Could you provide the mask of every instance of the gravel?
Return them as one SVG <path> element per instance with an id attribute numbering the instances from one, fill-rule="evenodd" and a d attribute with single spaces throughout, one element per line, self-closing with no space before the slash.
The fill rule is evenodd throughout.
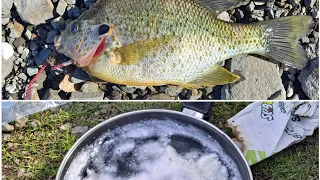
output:
<path id="1" fill-rule="evenodd" d="M 274 61 L 270 61 L 266 58 L 247 56 L 239 56 L 221 63 L 221 65 L 237 74 L 241 71 L 242 79 L 236 83 L 229 85 L 203 88 L 196 91 L 188 90 L 179 86 L 168 85 L 155 87 L 132 87 L 114 84 L 101 81 L 91 76 L 83 70 L 72 65 L 55 72 L 47 70 L 40 75 L 36 86 L 40 99 L 60 100 L 65 99 L 79 100 L 88 99 L 98 100 L 109 99 L 121 100 L 134 99 L 138 100 L 149 99 L 173 99 L 178 100 L 215 99 L 219 100 L 224 99 L 234 100 L 239 99 L 317 99 L 318 83 L 318 76 L 317 69 L 294 70 Z M 52 65 L 65 62 L 68 58 L 60 54 L 55 53 L 54 38 L 62 32 L 67 25 L 87 9 L 93 5 L 97 0 L 16 0 L 12 9 L 13 0 L 2 0 L 2 40 L 10 46 L 15 53 L 13 55 L 6 51 L 9 60 L 2 60 L 2 67 L 3 93 L 3 99 L 23 99 L 27 84 L 44 63 L 48 61 Z M 300 0 L 276 1 L 272 0 L 267 3 L 263 1 L 245 1 L 242 5 L 223 13 L 219 15 L 219 19 L 231 22 L 242 23 L 247 23 L 272 19 L 285 16 L 300 15 L 309 15 L 314 17 L 315 25 L 308 35 L 301 40 L 305 48 L 309 59 L 319 59 L 319 32 L 318 27 L 319 9 L 318 0 Z M 68 93 L 58 91 L 60 83 L 66 74 L 71 74 L 71 82 L 80 86 L 76 92 Z M 237 62 L 237 58 L 248 58 L 242 62 Z M 255 63 L 250 59 L 256 59 Z M 267 81 L 272 78 L 272 82 Z"/>

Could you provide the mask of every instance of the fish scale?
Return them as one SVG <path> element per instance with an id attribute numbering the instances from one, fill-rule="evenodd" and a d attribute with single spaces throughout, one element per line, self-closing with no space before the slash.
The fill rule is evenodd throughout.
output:
<path id="1" fill-rule="evenodd" d="M 239 78 L 222 68 L 218 67 L 217 63 L 237 55 L 250 53 L 279 58 L 278 60 L 287 63 L 302 65 L 306 62 L 300 62 L 299 48 L 295 47 L 296 43 L 290 42 L 306 30 L 301 27 L 309 25 L 309 18 L 305 17 L 277 21 L 261 22 L 246 25 L 230 23 L 217 19 L 211 9 L 204 5 L 201 0 L 99 0 L 92 8 L 87 11 L 78 19 L 73 22 L 83 25 L 82 29 L 88 28 L 92 34 L 78 32 L 74 34 L 70 33 L 67 26 L 66 31 L 61 34 L 64 44 L 62 52 L 75 60 L 80 58 L 72 50 L 78 43 L 79 36 L 91 36 L 91 41 L 96 43 L 84 43 L 81 54 L 86 54 L 101 40 L 101 36 L 94 34 L 94 27 L 100 24 L 108 24 L 113 31 L 108 37 L 108 44 L 101 56 L 92 60 L 85 70 L 91 74 L 103 80 L 119 84 L 140 86 L 174 84 L 181 85 L 187 88 L 198 88 L 202 86 L 211 86 L 233 82 Z M 281 54 L 280 50 L 286 51 L 291 48 L 296 55 Z M 231 1 L 211 0 L 219 6 Z M 300 25 L 291 25 L 299 20 L 301 21 Z M 297 60 L 291 58 L 296 56 Z"/>

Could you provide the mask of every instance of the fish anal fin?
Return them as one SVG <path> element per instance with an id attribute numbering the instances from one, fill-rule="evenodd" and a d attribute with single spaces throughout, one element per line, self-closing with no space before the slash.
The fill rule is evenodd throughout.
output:
<path id="1" fill-rule="evenodd" d="M 186 85 L 190 85 L 190 87 L 194 86 L 207 87 L 219 85 L 228 84 L 237 81 L 240 77 L 234 74 L 233 74 L 224 68 L 217 65 L 214 65 L 211 71 L 202 75 L 200 75 L 197 79 L 190 82 Z"/>
<path id="2" fill-rule="evenodd" d="M 125 45 L 121 47 L 115 49 L 111 51 L 110 55 L 111 63 L 121 65 L 130 65 L 139 63 L 147 53 L 151 51 L 160 46 L 165 45 L 169 42 L 171 38 L 169 37 L 161 37 L 163 38 L 159 38 L 144 40 L 138 41 L 131 44 Z"/>

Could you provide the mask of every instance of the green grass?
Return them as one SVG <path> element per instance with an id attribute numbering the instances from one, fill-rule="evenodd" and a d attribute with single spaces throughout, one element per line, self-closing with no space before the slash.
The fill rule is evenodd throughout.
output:
<path id="1" fill-rule="evenodd" d="M 168 109 L 180 111 L 181 103 L 156 103 L 150 102 L 146 103 L 138 102 L 127 102 L 125 103 L 70 103 L 57 110 L 50 110 L 32 115 L 28 117 L 28 122 L 37 121 L 39 125 L 35 128 L 31 127 L 28 123 L 26 127 L 10 133 L 10 138 L 6 140 L 3 139 L 2 154 L 2 167 L 3 179 L 53 179 L 64 156 L 74 143 L 78 137 L 71 135 L 71 130 L 62 131 L 59 127 L 66 123 L 72 123 L 79 125 L 92 127 L 104 120 L 122 113 L 138 110 L 147 109 Z M 308 137 L 306 140 L 271 157 L 253 166 L 252 169 L 255 179 L 313 179 L 319 179 L 318 170 L 318 154 L 319 150 L 318 145 L 318 133 L 315 133 L 312 137 Z M 228 134 L 231 132 L 227 125 L 226 121 L 250 103 L 214 103 L 213 115 L 209 121 L 224 131 Z M 18 171 L 25 168 L 24 176 L 17 177 Z"/>

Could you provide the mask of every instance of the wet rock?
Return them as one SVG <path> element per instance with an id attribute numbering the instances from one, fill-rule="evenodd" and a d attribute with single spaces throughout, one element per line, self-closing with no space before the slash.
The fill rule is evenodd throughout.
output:
<path id="1" fill-rule="evenodd" d="M 34 25 L 38 25 L 46 22 L 46 20 L 53 18 L 53 11 L 54 7 L 51 0 L 16 0 L 15 3 L 16 8 L 19 15 L 20 15 L 21 19 L 29 23 Z"/>
<path id="2" fill-rule="evenodd" d="M 80 90 L 81 92 L 85 93 L 98 92 L 99 90 L 99 85 L 97 83 L 91 82 L 87 82 L 83 84 Z"/>
<path id="3" fill-rule="evenodd" d="M 87 132 L 89 130 L 88 126 L 77 126 L 73 128 L 72 128 L 71 132 L 72 134 L 77 136 L 81 136 Z"/>
<path id="4" fill-rule="evenodd" d="M 6 124 L 2 125 L 2 131 L 5 132 L 10 132 L 14 130 L 14 126 L 9 124 Z"/>
<path id="5" fill-rule="evenodd" d="M 13 0 L 2 0 L 2 14 L 6 15 L 11 13 L 10 12 L 10 11 L 13 5 Z"/>
<path id="6" fill-rule="evenodd" d="M 89 8 L 98 0 L 84 0 L 85 5 L 88 9 Z"/>
<path id="7" fill-rule="evenodd" d="M 64 28 L 65 21 L 63 17 L 57 17 L 59 18 L 55 18 L 55 19 L 51 21 L 51 25 L 54 29 L 58 30 Z"/>
<path id="8" fill-rule="evenodd" d="M 90 80 L 88 73 L 87 73 L 83 70 L 79 68 L 77 68 L 72 74 L 71 78 L 71 82 L 76 84 L 88 81 Z"/>
<path id="9" fill-rule="evenodd" d="M 45 63 L 50 56 L 52 52 L 49 48 L 45 48 L 41 50 L 39 54 L 35 57 L 36 64 L 39 66 L 45 64 Z"/>
<path id="10" fill-rule="evenodd" d="M 301 86 L 305 94 L 312 100 L 318 100 L 319 98 L 319 60 L 315 60 L 311 63 L 306 66 L 302 71 L 299 77 L 298 78 L 301 83 Z"/>
<path id="11" fill-rule="evenodd" d="M 304 0 L 304 4 L 308 9 L 308 7 L 313 8 L 313 7 L 316 2 L 316 0 Z"/>
<path id="12" fill-rule="evenodd" d="M 63 15 L 68 5 L 65 1 L 66 0 L 60 0 L 57 6 L 56 10 L 59 15 Z"/>
<path id="13" fill-rule="evenodd" d="M 78 92 L 73 92 L 71 95 L 70 100 L 103 100 L 104 96 L 104 92 L 102 91 L 95 92 L 85 93 L 77 91 Z"/>
<path id="14" fill-rule="evenodd" d="M 277 99 L 282 100 L 286 100 L 286 93 L 281 79 L 279 75 L 279 70 L 278 65 L 266 61 L 253 56 L 244 55 L 242 56 L 238 56 L 233 58 L 231 62 L 230 67 L 231 72 L 240 76 L 241 78 L 238 82 L 228 85 L 224 85 L 221 91 L 223 100 L 245 100 L 249 99 L 256 100 L 263 100 L 268 99 L 278 92 Z"/>
<path id="15" fill-rule="evenodd" d="M 50 30 L 47 35 L 47 37 L 46 42 L 51 44 L 54 43 L 54 39 L 58 32 L 57 30 Z"/>
<path id="16" fill-rule="evenodd" d="M 24 127 L 25 127 L 27 120 L 27 118 L 23 117 L 18 119 L 15 121 L 15 128 L 20 129 Z"/>
<path id="17" fill-rule="evenodd" d="M 41 39 L 45 41 L 47 38 L 48 31 L 41 27 L 42 28 L 40 28 L 37 30 L 38 34 L 41 38 Z"/>

